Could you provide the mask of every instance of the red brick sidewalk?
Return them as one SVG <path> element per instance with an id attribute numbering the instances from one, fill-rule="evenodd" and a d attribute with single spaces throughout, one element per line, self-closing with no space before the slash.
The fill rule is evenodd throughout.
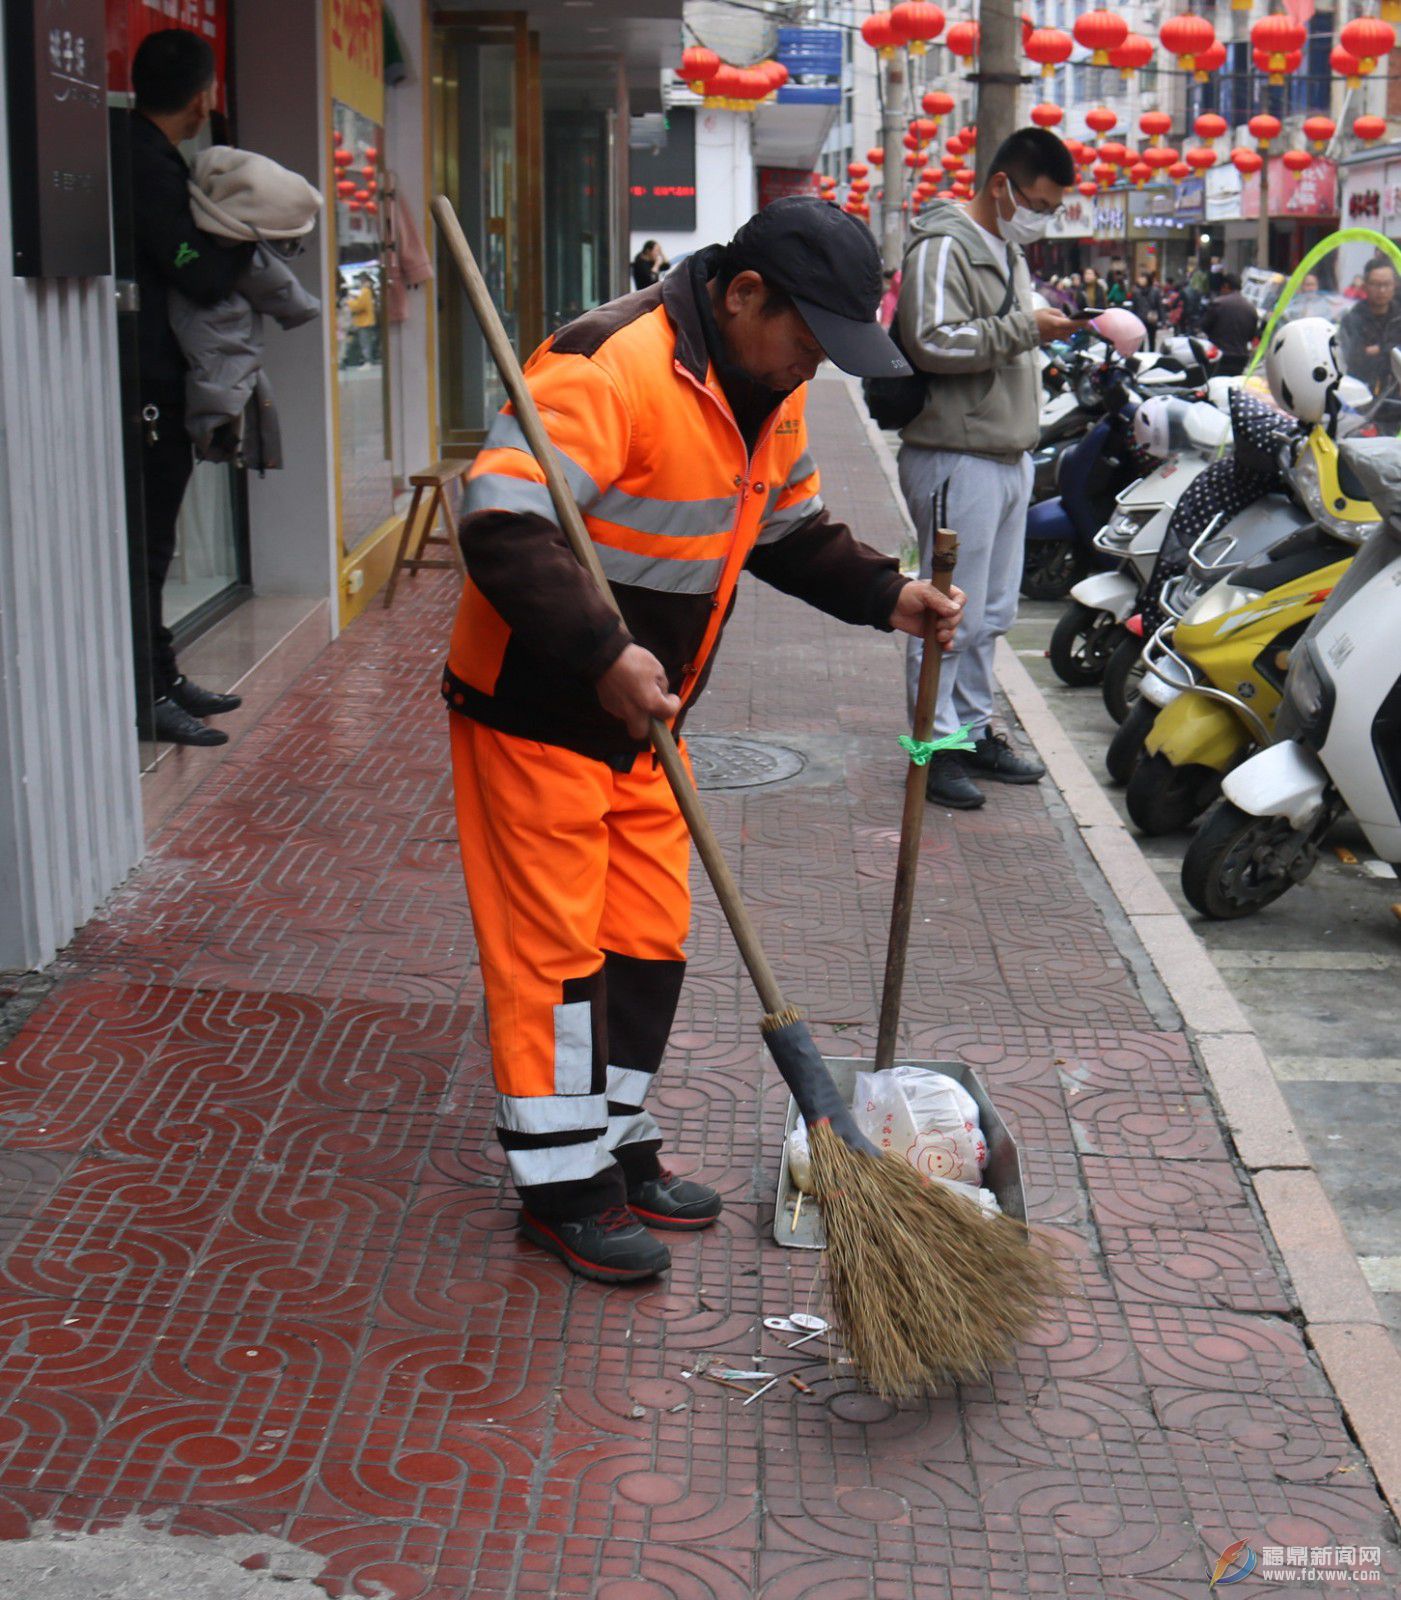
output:
<path id="1" fill-rule="evenodd" d="M 896 1411 L 814 1361 L 811 1398 L 783 1385 L 757 1403 L 684 1374 L 707 1351 L 741 1367 L 781 1351 L 757 1319 L 813 1303 L 812 1260 L 767 1243 L 784 1097 L 757 1039 L 755 1004 L 709 894 L 699 891 L 693 960 L 658 1110 L 679 1166 L 720 1184 L 729 1208 L 713 1235 L 676 1241 L 670 1281 L 631 1292 L 582 1284 L 517 1239 L 495 1143 L 470 932 L 455 854 L 437 677 L 453 597 L 447 582 L 418 579 L 329 650 L 170 823 L 142 871 L 66 954 L 61 982 L 0 1063 L 0 1240 L 7 1253 L 0 1356 L 0 1527 L 18 1538 L 33 1518 L 86 1529 L 147 1515 L 182 1533 L 254 1533 L 317 1553 L 332 1595 L 588 1597 L 592 1600 L 970 1600 L 979 1596 L 1200 1597 L 1225 1545 L 1379 1548 L 1383 1581 L 1289 1585 L 1295 1595 L 1396 1593 L 1394 1530 L 1307 1342 L 1184 1036 L 1157 1024 L 1126 963 L 1128 924 L 1106 921 L 1087 888 L 1089 867 L 1036 790 L 997 790 L 979 814 L 930 814 L 906 1008 L 908 1053 L 974 1062 L 1020 1138 L 1033 1218 L 1052 1225 L 1074 1255 L 1084 1292 L 990 1384 Z M 807 1005 L 830 1055 L 871 1050 L 903 772 L 899 647 L 749 585 L 696 728 L 786 739 L 810 760 L 795 782 L 714 799 L 714 812 L 789 993 Z M 813 389 L 814 435 L 831 502 L 888 545 L 899 525 L 845 387 L 825 381 Z"/>

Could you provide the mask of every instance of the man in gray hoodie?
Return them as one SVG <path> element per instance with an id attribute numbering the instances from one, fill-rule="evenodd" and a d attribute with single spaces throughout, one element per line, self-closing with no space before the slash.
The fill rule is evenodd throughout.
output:
<path id="1" fill-rule="evenodd" d="M 971 752 L 936 751 L 928 765 L 927 795 L 934 802 L 966 810 L 983 805 L 985 797 L 972 777 L 1015 783 L 1035 783 L 1045 770 L 1013 749 L 1002 731 L 992 728 L 994 644 L 1015 619 L 1032 474 L 1029 452 L 1038 441 L 1041 389 L 1036 346 L 1071 335 L 1078 324 L 1057 310 L 1033 309 L 1030 276 L 1020 247 L 1042 237 L 1075 177 L 1074 163 L 1062 140 L 1045 129 L 1027 128 L 1012 134 L 997 151 L 981 188 L 967 205 L 937 200 L 918 213 L 905 258 L 898 314 L 900 337 L 911 363 L 929 375 L 925 405 L 901 433 L 900 481 L 918 533 L 922 576 L 929 576 L 933 531 L 948 526 L 959 534 L 958 581 L 967 598 L 958 640 L 943 664 L 935 725 L 936 739 L 966 726 L 975 745 Z M 920 665 L 920 642 L 912 637 L 907 661 L 910 708 Z"/>

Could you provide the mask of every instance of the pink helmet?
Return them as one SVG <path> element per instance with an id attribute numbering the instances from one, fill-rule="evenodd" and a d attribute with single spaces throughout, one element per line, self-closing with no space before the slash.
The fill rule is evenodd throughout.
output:
<path id="1" fill-rule="evenodd" d="M 1123 307 L 1114 307 L 1103 312 L 1091 322 L 1090 326 L 1113 347 L 1118 355 L 1125 357 L 1134 354 L 1141 349 L 1146 340 L 1147 332 L 1145 325 L 1137 315 Z"/>

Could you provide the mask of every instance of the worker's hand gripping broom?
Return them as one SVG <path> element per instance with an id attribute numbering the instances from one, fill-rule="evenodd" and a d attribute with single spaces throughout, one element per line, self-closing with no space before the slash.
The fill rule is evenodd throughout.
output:
<path id="1" fill-rule="evenodd" d="M 858 1367 L 877 1390 L 893 1394 L 926 1388 L 950 1372 L 979 1370 L 1007 1346 L 1005 1332 L 989 1341 L 981 1314 L 991 1294 L 1004 1297 L 994 1313 L 1001 1331 L 1036 1287 L 988 1280 L 976 1249 L 966 1271 L 943 1277 L 959 1233 L 984 1224 L 967 1203 L 921 1178 L 903 1159 L 881 1154 L 866 1139 L 828 1073 L 800 1013 L 785 1002 L 669 727 L 654 718 L 649 729 L 652 743 L 766 1012 L 760 1024 L 766 1044 L 810 1130 L 813 1174 L 829 1246 L 828 1265 L 840 1328 Z M 574 554 L 616 612 L 615 600 L 503 326 L 449 200 L 439 195 L 431 208 L 532 453 L 543 471 L 557 517 Z M 933 1235 L 940 1269 L 932 1275 L 921 1254 Z M 937 670 L 937 647 L 926 646 L 933 670 Z"/>

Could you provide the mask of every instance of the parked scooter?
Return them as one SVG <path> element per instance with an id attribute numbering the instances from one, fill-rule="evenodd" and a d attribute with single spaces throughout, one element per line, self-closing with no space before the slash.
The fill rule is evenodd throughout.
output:
<path id="1" fill-rule="evenodd" d="M 1385 515 L 1292 653 L 1276 724 L 1276 740 L 1226 776 L 1221 799 L 1201 827 L 1184 857 L 1182 883 L 1187 900 L 1203 915 L 1216 919 L 1241 918 L 1273 902 L 1312 871 L 1328 830 L 1343 811 L 1350 809 L 1380 860 L 1401 863 L 1401 557 L 1401 444 L 1394 439 L 1351 440 L 1342 448 L 1344 461 Z"/>
<path id="2" fill-rule="evenodd" d="M 1211 405 L 1174 396 L 1153 396 L 1140 403 L 1133 419 L 1134 438 L 1146 455 L 1159 463 L 1156 468 L 1118 493 L 1113 513 L 1093 537 L 1093 547 L 1109 570 L 1089 574 L 1073 585 L 1067 606 L 1052 635 L 1047 656 L 1058 677 L 1072 687 L 1100 683 L 1107 663 L 1125 635 L 1125 624 L 1140 609 L 1140 597 L 1150 577 L 1174 510 L 1183 493 L 1230 435 L 1228 417 Z"/>
<path id="3" fill-rule="evenodd" d="M 1157 710 L 1125 792 L 1129 816 L 1143 833 L 1155 835 L 1184 830 L 1217 798 L 1222 776 L 1259 745 L 1270 741 L 1289 653 L 1351 562 L 1354 548 L 1316 526 L 1288 537 L 1261 559 L 1237 570 L 1206 593 L 1177 624 L 1160 629 L 1143 654 L 1146 672 L 1144 702 Z"/>

